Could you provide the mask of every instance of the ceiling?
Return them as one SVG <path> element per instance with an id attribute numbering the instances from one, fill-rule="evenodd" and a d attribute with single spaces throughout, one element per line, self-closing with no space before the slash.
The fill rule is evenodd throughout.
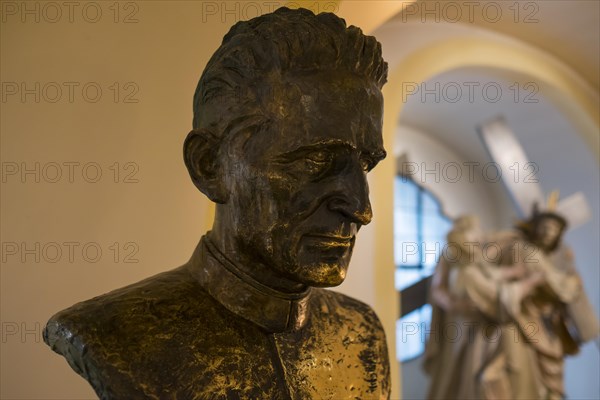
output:
<path id="1" fill-rule="evenodd" d="M 420 92 L 409 96 L 400 116 L 400 123 L 427 133 L 438 141 L 452 149 L 465 160 L 477 162 L 483 165 L 491 161 L 476 131 L 476 126 L 500 115 L 505 117 L 509 126 L 518 138 L 530 161 L 534 162 L 540 167 L 538 173 L 542 187 L 547 192 L 553 189 L 554 182 L 565 182 L 564 193 L 577 191 L 576 187 L 569 186 L 575 181 L 569 178 L 576 174 L 580 183 L 584 173 L 594 166 L 594 156 L 581 140 L 574 140 L 572 123 L 562 114 L 553 102 L 545 97 L 525 78 L 520 79 L 514 75 L 507 75 L 503 71 L 494 69 L 484 70 L 480 68 L 462 68 L 441 74 L 423 83 Z M 471 98 L 468 94 L 468 82 L 477 82 Z M 432 94 L 427 95 L 425 90 L 435 89 L 439 96 L 436 100 Z M 557 160 L 563 160 L 565 165 L 556 165 Z M 462 94 L 455 102 L 456 94 L 460 90 Z M 569 156 L 578 153 L 578 158 Z"/>
<path id="2" fill-rule="evenodd" d="M 545 97 L 553 94 L 531 82 L 531 77 L 521 76 L 514 71 L 480 67 L 464 67 L 450 70 L 420 83 L 416 93 L 407 97 L 399 117 L 399 123 L 420 130 L 447 146 L 465 159 L 485 163 L 491 161 L 476 132 L 476 126 L 498 115 L 503 115 L 525 149 L 531 161 L 549 164 L 539 172 L 543 189 L 548 191 L 558 182 L 565 182 L 566 191 L 575 191 L 570 186 L 572 174 L 578 174 L 581 184 L 582 175 L 591 168 L 598 170 L 593 152 L 576 133 L 577 128 L 560 109 L 561 99 Z M 419 1 L 408 6 L 376 31 L 375 35 L 382 44 L 384 55 L 392 71 L 413 53 L 424 47 L 451 37 L 466 38 L 475 36 L 514 43 L 522 42 L 548 53 L 570 67 L 587 85 L 593 96 L 598 97 L 600 76 L 600 1 L 575 0 L 571 1 L 483 1 L 474 2 Z M 486 99 L 482 89 L 487 82 L 503 92 L 497 101 Z M 551 162 L 565 154 L 579 154 L 571 158 L 568 164 L 574 168 L 558 168 Z M 468 95 L 468 82 L 477 82 L 472 102 Z M 458 102 L 452 99 L 455 92 L 454 86 L 463 90 Z M 422 96 L 425 89 L 437 92 L 438 98 L 433 95 Z M 475 4 L 470 13 L 465 4 Z M 458 6 L 461 14 L 458 19 Z"/>
<path id="3" fill-rule="evenodd" d="M 393 20 L 402 22 L 449 23 L 474 26 L 506 35 L 530 44 L 555 56 L 573 69 L 598 92 L 600 91 L 600 1 L 595 0 L 519 1 L 492 1 L 486 0 L 474 2 L 435 1 L 427 0 L 417 2 L 396 15 Z"/>

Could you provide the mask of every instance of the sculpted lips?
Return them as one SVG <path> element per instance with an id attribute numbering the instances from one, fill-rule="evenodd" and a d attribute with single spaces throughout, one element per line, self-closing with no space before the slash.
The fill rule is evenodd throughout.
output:
<path id="1" fill-rule="evenodd" d="M 325 248 L 348 248 L 352 246 L 355 239 L 355 235 L 347 236 L 340 235 L 334 234 L 308 234 L 304 236 L 314 242 L 317 246 Z"/>

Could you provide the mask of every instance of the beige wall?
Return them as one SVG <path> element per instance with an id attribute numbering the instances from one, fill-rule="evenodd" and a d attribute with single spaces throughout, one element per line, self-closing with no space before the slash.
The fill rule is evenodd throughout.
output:
<path id="1" fill-rule="evenodd" d="M 45 21 L 44 3 L 32 2 L 30 7 L 40 6 L 40 22 L 35 22 L 35 16 L 7 15 L 5 1 L 2 28 L 2 160 L 4 171 L 2 186 L 2 366 L 2 398 L 95 398 L 85 381 L 71 371 L 65 360 L 51 352 L 42 342 L 40 331 L 51 314 L 74 303 L 179 265 L 186 261 L 207 223 L 203 218 L 207 203 L 189 181 L 181 158 L 181 143 L 191 126 L 191 99 L 201 70 L 231 23 L 213 17 L 202 22 L 202 4 L 189 2 L 184 7 L 170 6 L 164 2 L 140 2 L 120 6 L 117 23 L 110 2 L 91 3 L 83 14 L 83 6 L 75 9 L 72 24 L 67 13 L 56 23 Z M 94 5 L 103 13 L 96 24 L 85 20 L 93 17 Z M 40 175 L 24 174 L 25 169 L 37 169 Z M 95 88 L 100 88 L 101 96 L 95 101 Z M 58 98 L 55 87 L 61 88 L 63 94 Z M 22 89 L 32 89 L 33 94 L 23 94 Z M 75 90 L 69 99 L 68 84 Z M 20 93 L 9 94 L 15 85 Z M 129 14 L 135 21 L 125 21 Z"/>

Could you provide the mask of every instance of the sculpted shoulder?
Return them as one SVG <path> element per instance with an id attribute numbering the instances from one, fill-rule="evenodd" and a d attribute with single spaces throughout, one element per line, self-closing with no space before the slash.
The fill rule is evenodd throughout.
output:
<path id="1" fill-rule="evenodd" d="M 255 398 L 276 398 L 278 391 L 272 363 L 273 343 L 277 344 L 287 370 L 297 370 L 298 381 L 290 376 L 288 383 L 297 389 L 299 398 L 316 395 L 305 382 L 320 382 L 322 374 L 333 366 L 319 365 L 326 360 L 335 360 L 336 381 L 318 389 L 329 393 L 333 399 L 355 384 L 355 392 L 370 396 L 389 393 L 389 373 L 384 331 L 375 313 L 368 305 L 347 296 L 329 290 L 313 288 L 308 304 L 307 325 L 297 331 L 277 333 L 272 336 L 251 322 L 232 313 L 207 293 L 190 272 L 189 265 L 181 267 L 75 305 L 53 316 L 44 330 L 44 340 L 57 352 L 65 357 L 73 369 L 89 381 L 101 399 L 132 398 L 180 398 L 190 393 L 218 395 L 226 399 L 230 390 Z M 183 388 L 179 382 L 194 382 Z"/>
<path id="2" fill-rule="evenodd" d="M 210 338 L 217 346 L 221 338 L 213 333 L 221 330 L 228 335 L 227 341 L 237 342 L 235 331 L 227 328 L 230 323 L 227 319 L 228 315 L 203 289 L 190 275 L 188 265 L 159 274 L 139 282 L 77 304 L 54 315 L 48 322 L 44 330 L 44 341 L 56 352 L 64 356 L 74 370 L 88 380 L 101 398 L 120 398 L 114 394 L 128 393 L 135 398 L 148 397 L 149 392 L 156 393 L 155 383 L 168 392 L 168 385 L 160 382 L 169 382 L 169 376 L 182 376 L 189 364 L 202 364 L 187 351 L 195 346 L 204 347 L 206 338 Z M 134 387 L 133 382 L 143 382 L 148 385 L 148 393 L 142 387 Z"/>
<path id="3" fill-rule="evenodd" d="M 51 346 L 59 345 L 58 340 L 76 335 L 92 336 L 97 335 L 116 335 L 134 328 L 140 323 L 144 323 L 146 327 L 163 323 L 165 316 L 169 319 L 190 311 L 191 306 L 190 302 L 202 301 L 202 290 L 191 277 L 185 266 L 147 278 L 141 281 L 76 304 L 58 313 L 51 317 L 44 331 L 44 339 Z M 81 331 L 81 327 L 85 327 L 85 331 Z M 197 295 L 191 297 L 192 292 Z"/>

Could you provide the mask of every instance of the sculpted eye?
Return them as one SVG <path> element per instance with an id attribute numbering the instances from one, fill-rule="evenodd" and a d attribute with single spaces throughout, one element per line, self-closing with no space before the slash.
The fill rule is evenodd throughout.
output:
<path id="1" fill-rule="evenodd" d="M 332 161 L 332 156 L 329 152 L 323 151 L 316 151 L 307 155 L 306 158 L 309 161 L 313 163 L 323 165 L 328 163 Z"/>
<path id="2" fill-rule="evenodd" d="M 284 171 L 297 179 L 307 179 L 315 181 L 336 173 L 342 170 L 349 160 L 350 152 L 344 146 L 334 145 L 323 145 L 319 144 L 298 149 L 275 158 L 274 161 L 282 167 Z"/>
<path id="3" fill-rule="evenodd" d="M 317 178 L 321 177 L 325 174 L 332 169 L 335 163 L 335 158 L 333 153 L 329 151 L 321 150 L 317 150 L 305 154 L 303 163 L 304 167 L 304 171 L 308 173 L 313 178 Z"/>

